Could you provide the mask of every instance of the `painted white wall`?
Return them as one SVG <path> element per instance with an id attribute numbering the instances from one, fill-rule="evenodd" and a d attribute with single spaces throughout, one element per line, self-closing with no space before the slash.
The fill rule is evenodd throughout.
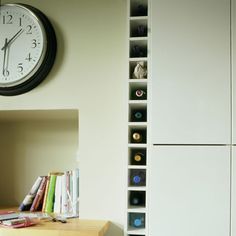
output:
<path id="1" fill-rule="evenodd" d="M 36 88 L 28 93 L 13 97 L 0 97 L 0 110 L 63 109 L 79 109 L 79 145 L 80 187 L 80 218 L 94 218 L 109 219 L 114 223 L 108 235 L 120 235 L 122 231 L 114 226 L 123 227 L 124 222 L 125 192 L 125 176 L 124 165 L 126 150 L 126 86 L 126 39 L 126 0 L 85 0 L 49 0 L 20 0 L 16 2 L 30 4 L 42 10 L 50 19 L 55 28 L 58 41 L 58 52 L 55 65 L 46 80 Z M 2 3 L 8 3 L 16 1 L 3 0 Z"/>

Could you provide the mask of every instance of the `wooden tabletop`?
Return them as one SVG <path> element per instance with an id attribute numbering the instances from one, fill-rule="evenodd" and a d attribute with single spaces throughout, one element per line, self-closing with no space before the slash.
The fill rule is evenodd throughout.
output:
<path id="1" fill-rule="evenodd" d="M 40 223 L 34 226 L 18 229 L 6 228 L 2 226 L 0 226 L 0 236 L 104 236 L 109 226 L 109 221 L 95 220 L 83 220 L 75 218 L 73 219 L 68 219 L 66 223 L 57 222 L 53 222 L 48 220 L 41 220 Z"/>

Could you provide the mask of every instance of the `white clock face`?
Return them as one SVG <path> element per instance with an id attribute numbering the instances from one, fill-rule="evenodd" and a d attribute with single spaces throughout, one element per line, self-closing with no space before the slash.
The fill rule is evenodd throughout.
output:
<path id="1" fill-rule="evenodd" d="M 46 42 L 45 33 L 41 23 L 37 17 L 30 11 L 26 8 L 22 6 L 13 4 L 9 4 L 7 5 L 2 5 L 0 8 L 0 73 L 0 87 L 6 87 L 15 86 L 22 83 L 31 77 L 37 70 L 40 66 L 44 57 L 46 49 Z"/>

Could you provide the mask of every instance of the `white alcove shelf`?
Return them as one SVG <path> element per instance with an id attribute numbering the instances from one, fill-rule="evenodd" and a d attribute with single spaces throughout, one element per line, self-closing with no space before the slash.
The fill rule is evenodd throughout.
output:
<path id="1" fill-rule="evenodd" d="M 62 171 L 75 169 L 78 165 L 76 157 L 78 149 L 78 110 L 74 109 L 62 110 L 38 110 L 0 111 L 0 148 L 1 152 L 0 157 L 1 161 L 0 170 L 0 207 L 9 206 L 18 206 L 31 187 L 37 176 L 42 175 L 46 175 L 52 171 Z"/>

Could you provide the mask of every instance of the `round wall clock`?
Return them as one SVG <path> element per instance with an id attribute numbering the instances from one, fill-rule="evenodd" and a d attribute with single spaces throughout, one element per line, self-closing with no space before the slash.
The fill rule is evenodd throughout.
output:
<path id="1" fill-rule="evenodd" d="M 25 93 L 36 87 L 39 83 L 43 81 L 53 66 L 56 54 L 57 44 L 55 33 L 51 24 L 47 17 L 40 11 L 34 7 L 23 4 L 5 4 L 0 6 L 0 87 L 0 95 L 10 96 Z"/>

